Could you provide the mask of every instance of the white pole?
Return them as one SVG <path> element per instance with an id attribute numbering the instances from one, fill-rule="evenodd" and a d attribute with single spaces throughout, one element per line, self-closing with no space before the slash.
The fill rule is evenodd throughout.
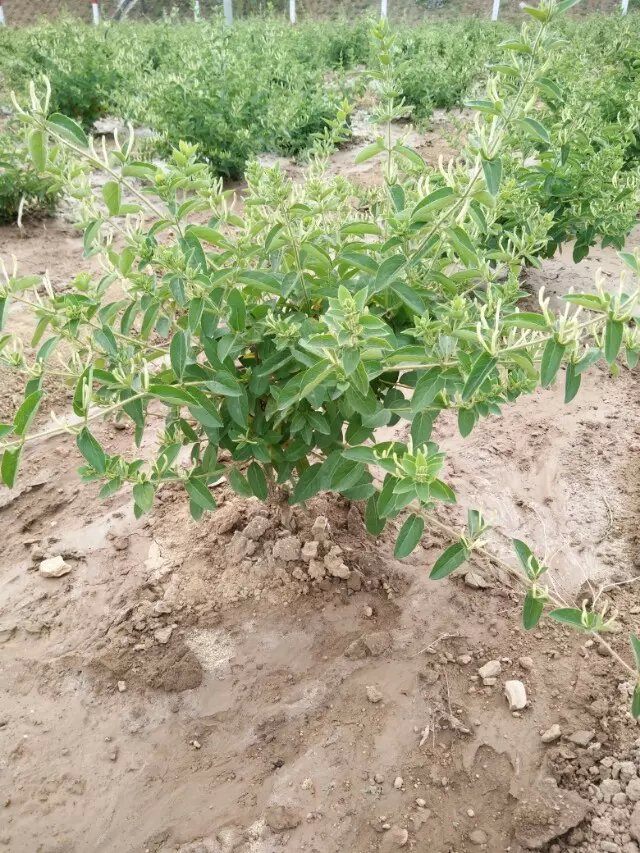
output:
<path id="1" fill-rule="evenodd" d="M 626 15 L 628 11 L 629 0 L 622 0 L 621 5 L 621 7 L 622 15 Z"/>
<path id="2" fill-rule="evenodd" d="M 92 0 L 92 17 L 94 26 L 100 24 L 100 14 L 99 5 L 97 0 Z"/>
<path id="3" fill-rule="evenodd" d="M 493 0 L 493 6 L 491 20 L 496 22 L 498 19 L 500 7 L 500 0 Z"/>
<path id="4" fill-rule="evenodd" d="M 193 9 L 194 13 L 194 19 L 195 21 L 199 21 L 201 16 L 200 13 L 201 12 L 200 7 L 200 0 L 194 0 L 194 5 Z"/>
<path id="5" fill-rule="evenodd" d="M 3 4 L 3 0 L 0 0 L 0 26 L 2 26 L 6 24 L 4 9 Z"/>
<path id="6" fill-rule="evenodd" d="M 388 8 L 388 0 L 381 0 L 381 10 L 380 12 L 382 20 L 387 18 Z"/>
<path id="7" fill-rule="evenodd" d="M 289 15 L 291 24 L 296 24 L 296 0 L 289 0 Z"/>
<path id="8" fill-rule="evenodd" d="M 230 25 L 233 23 L 233 17 L 232 0 L 223 0 L 223 4 L 224 16 L 227 24 Z"/>

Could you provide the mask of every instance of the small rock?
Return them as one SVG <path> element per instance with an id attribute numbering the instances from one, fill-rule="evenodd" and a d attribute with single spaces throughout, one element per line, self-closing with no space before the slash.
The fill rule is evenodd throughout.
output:
<path id="1" fill-rule="evenodd" d="M 313 791 L 314 789 L 314 784 L 311 778 L 305 778 L 301 784 L 301 788 L 306 791 Z"/>
<path id="2" fill-rule="evenodd" d="M 342 558 L 342 548 L 338 545 L 334 545 L 324 559 L 324 566 L 331 576 L 335 578 L 341 578 L 344 580 L 349 577 L 351 571 Z"/>
<path id="3" fill-rule="evenodd" d="M 483 685 L 488 687 L 492 687 L 496 685 L 497 681 L 497 677 L 489 677 L 483 679 Z"/>
<path id="4" fill-rule="evenodd" d="M 523 656 L 518 659 L 519 666 L 523 669 L 528 670 L 533 669 L 534 663 L 533 659 L 528 656 Z"/>
<path id="5" fill-rule="evenodd" d="M 328 541 L 330 537 L 330 530 L 329 523 L 326 517 L 322 516 L 318 516 L 314 522 L 311 531 L 314 540 L 318 541 L 320 543 L 324 543 Z"/>
<path id="6" fill-rule="evenodd" d="M 384 775 L 380 773 L 376 773 L 374 776 L 374 780 L 376 784 L 383 784 L 385 779 Z"/>
<path id="7" fill-rule="evenodd" d="M 301 824 L 301 816 L 291 807 L 279 805 L 281 806 L 273 806 L 268 808 L 265 813 L 265 824 L 274 832 L 281 832 L 295 828 Z"/>
<path id="8" fill-rule="evenodd" d="M 472 660 L 472 659 L 471 655 L 465 654 L 464 654 L 457 657 L 457 663 L 461 665 L 461 666 L 465 666 L 469 664 Z"/>
<path id="9" fill-rule="evenodd" d="M 527 698 L 525 686 L 520 680 L 510 680 L 505 682 L 504 691 L 509 707 L 511 711 L 524 709 L 527 704 Z"/>
<path id="10" fill-rule="evenodd" d="M 117 688 L 120 693 L 125 692 L 126 690 L 126 682 L 122 680 L 121 680 L 117 682 Z"/>
<path id="11" fill-rule="evenodd" d="M 273 549 L 273 558 L 288 562 L 293 562 L 299 560 L 301 556 L 301 543 L 297 536 L 287 536 L 275 541 Z"/>
<path id="12" fill-rule="evenodd" d="M 614 795 L 621 792 L 621 786 L 619 781 L 614 779 L 605 779 L 599 784 L 599 789 L 602 794 L 604 803 L 610 803 Z"/>
<path id="13" fill-rule="evenodd" d="M 39 571 L 44 577 L 53 578 L 58 578 L 63 576 L 70 572 L 71 568 L 65 561 L 62 556 L 58 555 L 44 560 L 39 564 Z"/>
<path id="14" fill-rule="evenodd" d="M 244 844 L 245 839 L 243 831 L 239 828 L 234 826 L 230 826 L 222 829 L 216 835 L 216 840 L 222 848 L 221 853 L 233 853 Z"/>
<path id="15" fill-rule="evenodd" d="M 631 836 L 635 841 L 640 842 L 640 801 L 634 807 L 630 820 L 629 832 Z"/>
<path id="16" fill-rule="evenodd" d="M 397 776 L 394 781 L 394 788 L 398 790 L 402 789 L 404 782 L 403 778 L 401 776 Z"/>
<path id="17" fill-rule="evenodd" d="M 382 655 L 391 645 L 391 635 L 387 632 L 383 631 L 368 633 L 362 638 L 367 651 L 370 655 L 376 657 Z"/>
<path id="18" fill-rule="evenodd" d="M 474 571 L 468 571 L 465 575 L 464 579 L 465 585 L 475 589 L 482 589 L 491 587 L 491 585 L 482 574 Z"/>
<path id="19" fill-rule="evenodd" d="M 365 688 L 367 693 L 367 698 L 372 704 L 376 705 L 377 703 L 382 701 L 383 696 L 376 686 L 372 684 Z"/>
<path id="20" fill-rule="evenodd" d="M 407 844 L 409 835 L 407 830 L 394 824 L 388 831 L 385 837 L 385 849 L 393 849 L 393 847 L 403 847 Z"/>
<path id="21" fill-rule="evenodd" d="M 559 789 L 553 778 L 545 778 L 534 788 L 527 792 L 519 802 L 514 812 L 515 839 L 527 850 L 541 850 L 552 840 L 565 834 L 583 821 L 589 810 L 589 803 L 572 790 Z"/>
<path id="22" fill-rule="evenodd" d="M 170 614 L 172 612 L 172 608 L 166 602 L 162 601 L 157 601 L 153 608 L 153 615 L 158 616 Z"/>
<path id="23" fill-rule="evenodd" d="M 477 670 L 480 677 L 484 679 L 489 678 L 495 677 L 499 675 L 501 671 L 501 664 L 499 660 L 491 660 Z"/>
<path id="24" fill-rule="evenodd" d="M 166 626 L 154 632 L 154 637 L 156 641 L 160 644 L 167 644 L 170 638 L 173 631 L 173 626 Z"/>
<path id="25" fill-rule="evenodd" d="M 259 541 L 271 526 L 271 521 L 263 516 L 259 515 L 255 515 L 244 528 L 243 533 L 246 538 L 253 541 Z"/>
<path id="26" fill-rule="evenodd" d="M 356 570 L 352 570 L 347 579 L 347 588 L 353 591 L 359 591 L 362 587 L 363 577 L 361 573 Z"/>
<path id="27" fill-rule="evenodd" d="M 422 798 L 417 798 L 416 801 L 416 805 L 420 808 L 425 808 L 426 806 L 426 802 L 427 801 Z"/>
<path id="28" fill-rule="evenodd" d="M 568 736 L 568 740 L 572 743 L 580 747 L 586 748 L 595 735 L 595 731 L 578 730 Z"/>
<path id="29" fill-rule="evenodd" d="M 226 503 L 214 513 L 211 518 L 211 529 L 214 534 L 223 534 L 229 532 L 240 523 L 242 516 L 237 506 L 232 503 Z"/>
<path id="30" fill-rule="evenodd" d="M 307 542 L 303 545 L 301 553 L 302 559 L 308 562 L 317 558 L 318 554 L 319 544 L 317 541 L 311 541 Z"/>
<path id="31" fill-rule="evenodd" d="M 350 643 L 344 653 L 347 658 L 354 659 L 361 659 L 367 657 L 367 650 L 363 638 L 359 638 Z"/>
<path id="32" fill-rule="evenodd" d="M 469 839 L 472 844 L 479 846 L 483 845 L 487 843 L 488 839 L 487 833 L 482 830 L 473 830 L 469 835 Z"/>
<path id="33" fill-rule="evenodd" d="M 640 778 L 634 776 L 628 783 L 626 787 L 625 792 L 627 797 L 630 801 L 635 803 L 640 801 Z"/>
<path id="34" fill-rule="evenodd" d="M 323 563 L 317 560 L 312 559 L 309 564 L 308 571 L 309 576 L 312 580 L 319 581 L 323 579 L 325 575 L 325 568 Z"/>
<path id="35" fill-rule="evenodd" d="M 550 744 L 555 742 L 559 740 L 562 735 L 562 730 L 558 724 L 554 724 L 547 730 L 543 734 L 541 738 L 543 743 Z"/>

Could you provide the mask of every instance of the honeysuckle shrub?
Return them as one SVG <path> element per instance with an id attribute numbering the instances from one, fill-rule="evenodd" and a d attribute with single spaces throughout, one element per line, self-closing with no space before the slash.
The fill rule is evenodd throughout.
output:
<path id="1" fill-rule="evenodd" d="M 7 122 L 0 133 L 0 224 L 11 223 L 30 215 L 45 215 L 54 211 L 59 197 L 59 187 L 56 180 L 38 173 L 29 155 L 27 136 L 22 127 L 16 126 L 15 122 Z"/>
<path id="2" fill-rule="evenodd" d="M 47 280 L 6 269 L 0 295 L 0 318 L 17 302 L 38 320 L 29 354 L 7 326 L 0 340 L 0 361 L 26 378 L 24 400 L 10 423 L 0 425 L 1 476 L 6 488 L 14 486 L 25 447 L 53 434 L 73 434 L 84 461 L 79 474 L 105 497 L 129 487 L 137 518 L 152 509 L 156 492 L 167 482 L 183 484 L 194 520 L 217 507 L 210 485 L 224 477 L 238 495 L 303 503 L 323 489 L 363 503 L 367 529 L 375 537 L 400 515 L 395 557 L 406 558 L 424 537 L 425 520 L 454 539 L 430 569 L 434 580 L 448 576 L 475 553 L 497 560 L 486 547 L 488 525 L 478 510 L 470 509 L 465 530 L 453 531 L 435 511 L 457 499 L 443 472 L 446 456 L 431 435 L 442 412 L 456 411 L 461 435 L 523 396 L 563 380 L 566 402 L 578 393 L 583 372 L 600 361 L 615 373 L 621 360 L 634 369 L 640 355 L 637 315 L 640 254 L 629 250 L 619 254 L 628 272 L 615 290 L 599 281 L 594 293 L 568 293 L 565 311 L 554 311 L 542 290 L 538 310 L 522 309 L 521 272 L 563 239 L 591 228 L 590 237 L 622 242 L 632 222 L 593 214 L 611 182 L 619 180 L 617 157 L 601 159 L 591 178 L 572 188 L 572 205 L 558 209 L 553 180 L 576 153 L 560 132 L 575 105 L 550 74 L 563 44 L 549 24 L 576 0 L 527 9 L 533 21 L 503 45 L 464 149 L 454 161 L 435 170 L 391 131 L 391 124 L 406 113 L 395 71 L 398 45 L 384 22 L 374 28 L 377 64 L 369 74 L 377 93 L 379 134 L 355 159 L 380 158 L 381 186 L 363 194 L 342 177 L 329 177 L 325 169 L 330 148 L 345 137 L 349 110 L 345 104 L 319 139 L 305 181 L 293 182 L 279 169 L 250 164 L 241 212 L 189 143 L 180 143 L 165 164 L 136 161 L 130 138 L 111 150 L 97 147 L 74 120 L 48 109 L 49 97 L 33 91 L 28 109 L 15 104 L 27 129 L 33 165 L 77 200 L 86 256 L 100 256 L 103 275 L 78 274 L 65 289 L 54 291 Z M 547 566 L 523 541 L 513 541 L 521 569 L 502 563 L 524 588 L 523 625 L 531 630 L 543 615 L 593 634 L 637 682 L 636 671 L 601 636 L 616 628 L 615 615 L 604 609 L 576 608 L 545 582 Z M 32 431 L 33 418 L 46 401 L 48 376 L 65 379 L 74 389 L 72 411 L 53 426 Z M 131 421 L 138 452 L 115 453 L 99 439 L 95 424 L 107 416 Z M 164 428 L 142 445 L 150 413 L 164 412 Z M 378 441 L 377 429 L 399 425 L 396 440 Z M 96 168 L 106 174 L 101 192 L 94 192 L 89 177 Z M 597 129 L 586 123 L 580 131 L 591 147 Z M 597 147 L 605 152 L 617 142 L 601 133 Z M 632 712 L 640 717 L 640 688 L 635 687 Z M 640 642 L 632 635 L 633 654 L 640 660 Z"/>

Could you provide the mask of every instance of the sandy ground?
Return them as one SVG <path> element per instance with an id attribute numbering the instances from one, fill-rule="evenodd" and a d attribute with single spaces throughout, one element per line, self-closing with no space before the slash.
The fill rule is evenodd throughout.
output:
<path id="1" fill-rule="evenodd" d="M 198 525 L 191 521 L 182 494 L 166 487 L 149 518 L 136 523 L 126 493 L 98 502 L 95 488 L 78 486 L 78 454 L 68 441 L 57 437 L 30 450 L 17 490 L 0 492 L 0 844 L 13 853 L 228 853 L 326 853 L 516 851 L 530 849 L 634 853 L 640 818 L 634 811 L 640 730 L 629 716 L 624 676 L 583 637 L 546 623 L 530 636 L 520 628 L 520 598 L 488 565 L 474 564 L 488 587 L 472 589 L 461 574 L 439 584 L 428 581 L 428 570 L 444 543 L 434 534 L 402 564 L 393 559 L 390 542 L 367 537 L 358 507 L 320 497 L 305 512 L 282 518 L 218 489 L 222 509 Z M 625 630 L 640 630 L 637 588 L 638 560 L 640 374 L 623 370 L 615 380 L 599 367 L 586 375 L 578 398 L 564 407 L 560 388 L 539 393 L 484 422 L 462 441 L 451 419 L 440 425 L 438 439 L 449 454 L 448 473 L 462 505 L 482 508 L 496 525 L 497 547 L 506 554 L 506 536 L 523 536 L 549 557 L 559 589 L 573 598 L 588 581 L 621 608 Z M 64 220 L 30 224 L 22 237 L 12 228 L 0 229 L 0 254 L 17 256 L 24 273 L 48 271 L 57 285 L 82 268 L 81 240 Z M 568 253 L 526 277 L 533 293 L 543 284 L 558 297 L 570 287 L 591 288 L 598 266 L 615 282 L 620 266 L 614 252 L 605 249 L 575 268 Z M 318 538 L 318 517 L 329 522 L 320 555 L 338 547 L 349 577 L 312 583 L 299 547 Z M 72 571 L 60 579 L 46 579 L 36 571 L 43 556 L 63 554 Z M 525 710 L 510 712 L 503 695 L 504 681 L 522 680 L 529 700 Z M 101 435 L 112 449 L 130 450 L 133 436 L 106 423 Z M 12 411 L 19 395 L 4 374 L 3 410 Z M 499 662 L 495 682 L 477 675 L 487 661 Z M 540 735 L 558 723 L 563 737 L 546 745 Z M 10 328 L 27 328 L 20 311 L 11 315 Z M 611 641 L 628 658 L 624 632 Z"/>

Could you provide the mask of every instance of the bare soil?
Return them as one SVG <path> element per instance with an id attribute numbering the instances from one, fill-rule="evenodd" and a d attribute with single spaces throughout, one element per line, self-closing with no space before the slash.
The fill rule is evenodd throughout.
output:
<path id="1" fill-rule="evenodd" d="M 0 491 L 0 842 L 11 853 L 278 853 L 371 853 L 410 849 L 427 853 L 577 849 L 637 853 L 631 781 L 639 769 L 638 727 L 629 715 L 626 677 L 585 638 L 548 622 L 529 635 L 520 626 L 520 597 L 490 564 L 473 563 L 487 588 L 471 588 L 463 572 L 440 584 L 429 581 L 428 571 L 445 542 L 434 533 L 403 563 L 392 558 L 391 536 L 374 541 L 365 533 L 359 507 L 319 496 L 306 513 L 237 500 L 222 483 L 217 489 L 221 509 L 198 524 L 191 522 L 183 495 L 167 486 L 150 516 L 136 522 L 126 493 L 98 502 L 95 488 L 78 486 L 79 455 L 69 441 L 56 437 L 31 449 L 15 492 Z M 640 631 L 637 597 L 640 485 L 639 375 L 623 369 L 615 380 L 599 367 L 586 374 L 577 400 L 564 407 L 561 388 L 539 393 L 481 424 L 463 441 L 449 419 L 440 426 L 438 439 L 449 455 L 447 478 L 458 491 L 460 505 L 482 508 L 495 524 L 498 550 L 508 554 L 508 536 L 527 538 L 551 563 L 558 588 L 570 601 L 586 590 L 620 607 L 624 629 Z M 32 223 L 22 237 L 12 228 L 0 228 L 0 254 L 17 256 L 24 274 L 47 270 L 58 287 L 83 267 L 80 239 L 64 220 Z M 616 286 L 620 264 L 613 251 L 596 251 L 577 268 L 565 254 L 525 277 L 533 295 L 543 285 L 558 298 L 571 287 L 591 289 L 598 266 Z M 509 678 L 524 682 L 529 705 L 511 713 L 502 692 Z M 44 578 L 37 569 L 43 557 L 62 555 L 72 570 L 60 579 Z M 133 447 L 133 434 L 105 423 L 101 438 L 125 453 Z M 13 409 L 20 389 L 4 374 L 3 416 Z M 488 661 L 500 662 L 495 684 L 477 674 Z M 15 308 L 9 325 L 29 334 L 25 316 Z M 611 637 L 614 647 L 628 658 L 626 632 Z M 562 738 L 545 745 L 540 736 L 556 723 Z M 61 385 L 55 399 L 60 413 L 68 391 Z M 463 519 L 455 507 L 447 519 Z"/>

